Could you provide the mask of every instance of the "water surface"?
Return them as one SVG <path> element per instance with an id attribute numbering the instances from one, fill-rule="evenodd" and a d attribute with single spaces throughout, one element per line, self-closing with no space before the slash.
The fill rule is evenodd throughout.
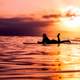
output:
<path id="1" fill-rule="evenodd" d="M 80 80 L 80 46 L 79 42 L 78 40 L 78 44 L 76 40 L 72 42 L 75 44 L 62 44 L 59 46 L 56 44 L 47 45 L 37 44 L 23 44 L 23 42 L 31 43 L 35 43 L 42 38 L 36 37 L 31 37 L 25 36 L 21 37 L 15 36 L 14 37 L 8 36 L 1 36 L 0 39 L 0 80 Z M 75 42 L 77 43 L 74 43 Z"/>

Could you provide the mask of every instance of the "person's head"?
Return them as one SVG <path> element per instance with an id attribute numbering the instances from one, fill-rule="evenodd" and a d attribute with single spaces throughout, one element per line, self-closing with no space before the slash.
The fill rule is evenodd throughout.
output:
<path id="1" fill-rule="evenodd" d="M 46 33 L 43 33 L 43 37 L 46 37 L 47 36 Z"/>
<path id="2" fill-rule="evenodd" d="M 60 33 L 57 34 L 60 35 Z"/>

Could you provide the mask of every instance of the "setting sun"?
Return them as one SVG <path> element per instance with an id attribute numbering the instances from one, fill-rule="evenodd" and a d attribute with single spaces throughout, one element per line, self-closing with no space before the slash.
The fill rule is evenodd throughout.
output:
<path id="1" fill-rule="evenodd" d="M 71 29 L 75 29 L 79 27 L 80 23 L 80 9 L 76 7 L 69 6 L 69 7 L 62 8 L 62 12 L 65 12 L 63 13 L 64 15 L 64 16 L 60 18 L 61 24 L 67 28 Z"/>
<path id="2" fill-rule="evenodd" d="M 65 27 L 69 27 L 70 29 L 74 28 L 78 28 L 80 24 L 80 17 L 78 15 L 77 17 L 65 18 L 61 18 L 61 22 Z"/>

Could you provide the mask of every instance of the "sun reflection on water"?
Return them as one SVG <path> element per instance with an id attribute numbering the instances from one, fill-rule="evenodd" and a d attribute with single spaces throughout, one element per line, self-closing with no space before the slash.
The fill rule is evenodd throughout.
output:
<path id="1" fill-rule="evenodd" d="M 61 74 L 61 79 L 58 80 L 79 80 L 80 79 L 79 74 L 80 76 L 80 53 L 79 55 L 80 51 L 79 48 L 78 50 L 79 45 L 76 46 L 72 45 L 74 46 L 70 45 L 72 46 L 66 45 L 65 46 L 63 45 L 60 47 L 59 58 L 60 65 L 57 66 L 59 66 L 58 70 L 59 68 L 61 72 L 64 72 L 62 73 L 58 74 L 60 75 Z M 76 49 L 76 47 L 77 47 L 77 48 Z"/>

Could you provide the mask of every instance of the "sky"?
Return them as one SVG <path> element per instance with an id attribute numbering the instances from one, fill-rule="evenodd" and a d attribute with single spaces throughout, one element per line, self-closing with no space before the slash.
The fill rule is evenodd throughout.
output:
<path id="1" fill-rule="evenodd" d="M 49 33 L 47 32 L 54 34 L 52 33 L 57 33 L 60 27 L 57 27 L 56 24 L 59 25 L 58 22 L 59 22 L 60 12 L 63 16 L 64 14 L 64 13 L 67 7 L 73 6 L 74 7 L 78 7 L 79 9 L 80 5 L 80 0 L 0 0 L 0 33 L 1 35 L 6 34 L 6 35 L 13 34 L 23 34 L 32 35 L 36 35 L 41 33 L 42 32 L 40 31 L 45 32 Z M 66 32 L 66 30 L 63 31 Z"/>
<path id="2" fill-rule="evenodd" d="M 54 6 L 56 6 L 57 7 L 58 5 L 55 5 L 55 3 L 57 3 L 59 0 L 58 1 L 55 1 L 55 0 L 0 0 L 0 11 L 2 12 L 0 13 L 3 17 L 4 15 L 14 15 L 17 16 L 17 15 L 26 15 L 26 14 L 30 14 L 30 13 L 38 13 L 39 12 L 47 11 L 47 12 L 52 11 L 54 7 L 55 8 Z M 54 5 L 54 6 L 53 6 Z"/>
<path id="3" fill-rule="evenodd" d="M 11 16 L 9 15 L 13 16 L 26 15 L 26 14 L 35 13 L 35 14 L 41 12 L 41 13 L 48 12 L 53 12 L 54 10 L 58 10 L 58 9 L 63 7 L 63 8 L 67 6 L 79 6 L 80 4 L 80 0 L 0 0 L 0 15 L 3 16 L 8 16 L 6 15 Z"/>

